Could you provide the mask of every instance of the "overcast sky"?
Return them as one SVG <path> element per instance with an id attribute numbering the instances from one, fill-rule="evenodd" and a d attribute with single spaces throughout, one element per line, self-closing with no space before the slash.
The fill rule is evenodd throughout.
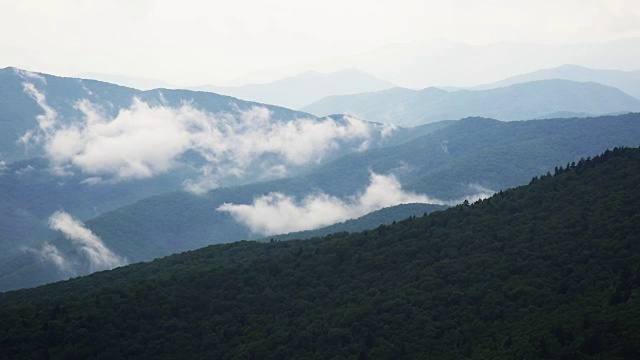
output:
<path id="1" fill-rule="evenodd" d="M 625 37 L 640 36 L 640 0 L 449 0 L 445 1 L 383 0 L 330 0 L 316 1 L 274 0 L 270 1 L 248 0 L 223 1 L 173 0 L 0 0 L 0 67 L 13 66 L 30 70 L 69 76 L 84 72 L 111 73 L 159 79 L 179 85 L 221 84 L 254 72 L 316 61 L 323 58 L 356 54 L 390 43 L 446 39 L 475 44 L 482 44 L 505 41 L 551 43 L 606 41 Z"/>

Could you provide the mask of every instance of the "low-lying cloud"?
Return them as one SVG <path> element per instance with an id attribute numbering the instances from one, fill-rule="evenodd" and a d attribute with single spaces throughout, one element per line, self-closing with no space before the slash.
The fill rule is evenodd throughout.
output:
<path id="1" fill-rule="evenodd" d="M 23 248 L 23 251 L 32 253 L 38 256 L 41 261 L 45 261 L 53 263 L 57 268 L 60 271 L 69 275 L 75 275 L 75 272 L 73 271 L 71 263 L 64 257 L 60 251 L 56 246 L 48 242 L 43 244 L 40 248 Z"/>
<path id="2" fill-rule="evenodd" d="M 382 175 L 371 172 L 370 177 L 370 183 L 362 193 L 342 199 L 322 193 L 309 195 L 300 200 L 291 197 L 278 192 L 274 192 L 254 199 L 253 204 L 237 204 L 225 203 L 218 207 L 217 211 L 230 213 L 236 221 L 248 227 L 252 232 L 263 235 L 272 235 L 314 229 L 350 219 L 356 218 L 386 207 L 410 203 L 424 203 L 440 205 L 455 205 L 467 201 L 471 203 L 492 196 L 494 192 L 477 184 L 469 184 L 468 189 L 471 194 L 458 199 L 444 201 L 421 194 L 405 191 L 394 174 Z"/>
<path id="3" fill-rule="evenodd" d="M 78 250 L 86 255 L 89 262 L 91 272 L 112 269 L 120 266 L 127 265 L 127 260 L 117 255 L 105 246 L 101 239 L 90 230 L 85 227 L 82 222 L 74 218 L 69 214 L 63 211 L 57 211 L 49 217 L 49 225 L 51 229 L 59 231 L 63 233 L 67 239 L 71 241 Z M 50 252 L 52 256 L 48 256 L 56 263 L 65 263 L 63 262 L 54 260 L 59 256 L 63 261 L 64 259 L 56 247 L 56 252 Z M 44 250 L 47 244 L 45 244 Z"/>
<path id="4" fill-rule="evenodd" d="M 481 185 L 476 183 L 471 183 L 467 185 L 467 187 L 470 194 L 459 199 L 453 200 L 448 202 L 448 205 L 453 205 L 461 203 L 465 201 L 466 199 L 469 203 L 473 203 L 479 200 L 484 199 L 490 197 L 496 192 Z"/>
<path id="5" fill-rule="evenodd" d="M 235 220 L 247 226 L 255 233 L 267 235 L 314 229 L 361 216 L 384 207 L 407 203 L 421 203 L 444 204 L 442 201 L 420 194 L 404 191 L 400 183 L 394 175 L 382 175 L 371 172 L 369 185 L 362 193 L 343 199 L 321 193 L 310 195 L 299 201 L 292 197 L 276 192 L 254 199 L 253 204 L 235 204 L 225 203 L 216 210 L 230 213 Z"/>
<path id="6" fill-rule="evenodd" d="M 198 167 L 199 177 L 185 182 L 185 189 L 195 192 L 204 192 L 218 186 L 222 179 L 252 176 L 262 178 L 286 176 L 290 168 L 319 162 L 345 144 L 354 150 L 366 150 L 374 136 L 384 137 L 395 131 L 393 127 L 369 123 L 349 116 L 339 120 L 304 118 L 284 122 L 273 118 L 273 113 L 263 106 L 233 113 L 216 114 L 197 109 L 189 101 L 172 108 L 164 103 L 155 106 L 134 97 L 131 107 L 121 109 L 115 117 L 108 116 L 99 106 L 85 99 L 76 102 L 75 107 L 83 117 L 78 121 L 64 125 L 58 124 L 56 111 L 48 105 L 45 97 L 31 82 L 24 82 L 24 89 L 45 112 L 37 117 L 39 127 L 26 133 L 20 140 L 23 144 L 42 143 L 57 175 L 68 175 L 78 169 L 90 179 L 87 183 L 112 182 L 130 179 L 148 178 L 175 168 L 181 156 L 189 151 L 199 154 L 204 161 Z"/>

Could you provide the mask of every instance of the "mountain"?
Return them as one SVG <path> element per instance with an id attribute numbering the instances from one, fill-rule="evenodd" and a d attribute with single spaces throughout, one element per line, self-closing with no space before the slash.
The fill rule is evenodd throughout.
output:
<path id="1" fill-rule="evenodd" d="M 410 131 L 343 116 L 320 119 L 312 115 L 275 106 L 255 103 L 206 92 L 161 89 L 143 91 L 92 80 L 59 77 L 12 68 L 0 69 L 0 214 L 0 261 L 58 234 L 50 229 L 49 217 L 60 209 L 82 221 L 150 196 L 176 191 L 204 192 L 212 188 L 242 184 L 296 175 L 350 152 L 401 142 L 429 132 L 430 126 Z"/>
<path id="2" fill-rule="evenodd" d="M 640 208 L 640 149 L 616 149 L 531 181 L 529 185 L 498 193 L 488 199 L 352 235 L 340 234 L 312 240 L 268 243 L 244 242 L 215 246 L 55 284 L 0 295 L 0 354 L 8 358 L 268 358 L 339 358 L 452 359 L 543 358 L 576 359 L 590 358 L 631 359 L 640 355 L 638 336 L 640 329 L 640 244 L 637 240 Z"/>
<path id="3" fill-rule="evenodd" d="M 346 155 L 299 176 L 240 186 L 216 189 L 200 195 L 179 191 L 150 197 L 102 214 L 84 222 L 84 226 L 91 231 L 114 253 L 130 262 L 143 261 L 212 244 L 270 236 L 262 226 L 281 224 L 270 234 L 286 233 L 302 229 L 289 227 L 309 218 L 314 219 L 337 213 L 353 213 L 356 218 L 363 215 L 350 210 L 360 208 L 369 201 L 365 194 L 376 199 L 411 194 L 428 198 L 430 203 L 453 204 L 488 196 L 493 192 L 528 183 L 532 177 L 552 171 L 557 164 L 567 164 L 617 146 L 634 146 L 640 142 L 640 114 L 633 114 L 581 119 L 559 119 L 513 122 L 502 122 L 489 119 L 471 118 L 449 123 L 446 127 L 405 143 Z M 0 291 L 41 284 L 91 272 L 91 264 L 77 246 L 61 235 L 46 241 L 58 249 L 60 258 L 66 259 L 73 272 L 62 269 L 42 255 L 41 248 L 31 251 L 11 251 L 11 257 L 0 264 Z M 313 222 L 307 229 L 325 226 L 331 223 Z M 224 204 L 229 208 L 247 212 L 219 211 Z M 332 222 L 344 221 L 350 217 L 345 217 Z"/>
<path id="4" fill-rule="evenodd" d="M 346 69 L 330 73 L 306 72 L 298 75 L 267 83 L 228 87 L 219 87 L 211 85 L 192 87 L 191 90 L 208 91 L 228 95 L 247 100 L 282 106 L 289 108 L 296 109 L 303 107 L 330 95 L 343 95 L 382 90 L 394 87 L 396 85 L 356 69 Z"/>
<path id="5" fill-rule="evenodd" d="M 184 176 L 189 173 L 195 177 L 198 172 L 185 166 L 168 173 L 158 175 L 152 178 L 112 183 L 87 183 L 83 174 L 66 175 L 62 177 L 53 175 L 48 161 L 44 157 L 8 163 L 0 172 L 0 229 L 0 260 L 4 260 L 20 249 L 41 243 L 45 239 L 55 236 L 57 234 L 49 228 L 48 219 L 55 211 L 63 209 L 81 219 L 89 219 L 107 211 L 113 210 L 150 196 L 165 193 L 170 189 L 179 189 L 183 186 Z"/>
<path id="6" fill-rule="evenodd" d="M 448 120 L 471 116 L 486 117 L 509 121 L 535 118 L 558 112 L 580 112 L 598 115 L 624 111 L 640 111 L 640 100 L 632 97 L 615 88 L 594 83 L 583 83 L 566 80 L 543 80 L 511 85 L 497 89 L 448 91 L 435 88 L 428 88 L 417 91 L 401 88 L 396 88 L 382 91 L 351 95 L 328 97 L 301 109 L 317 115 L 340 113 L 350 114 L 375 121 L 388 122 L 403 126 L 417 125 L 442 120 Z"/>
<path id="7" fill-rule="evenodd" d="M 640 98 L 640 70 L 632 71 L 612 70 L 594 69 L 577 65 L 566 64 L 558 67 L 538 70 L 533 72 L 515 76 L 496 82 L 473 87 L 472 90 L 483 90 L 509 86 L 515 84 L 534 81 L 557 79 L 562 79 L 580 82 L 594 82 L 616 88 L 636 98 Z"/>
<path id="8" fill-rule="evenodd" d="M 80 101 L 87 101 L 94 107 L 100 110 L 106 118 L 115 118 L 123 110 L 130 110 L 134 104 L 132 99 L 137 98 L 151 106 L 162 106 L 178 108 L 186 102 L 196 109 L 213 113 L 227 113 L 236 116 L 255 107 L 263 107 L 272 112 L 272 117 L 281 121 L 313 117 L 307 114 L 279 107 L 249 102 L 226 96 L 211 93 L 182 90 L 159 89 L 148 91 L 143 91 L 94 80 L 66 78 L 8 67 L 0 70 L 0 136 L 0 153 L 4 161 L 22 160 L 43 154 L 37 149 L 21 145 L 20 140 L 31 130 L 34 137 L 39 126 L 47 126 L 57 122 L 56 126 L 63 127 L 82 120 L 88 116 L 77 106 Z"/>

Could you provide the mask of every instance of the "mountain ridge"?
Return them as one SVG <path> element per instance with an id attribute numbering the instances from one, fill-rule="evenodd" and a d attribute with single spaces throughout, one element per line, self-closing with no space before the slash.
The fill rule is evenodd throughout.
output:
<path id="1" fill-rule="evenodd" d="M 394 174 L 404 191 L 427 195 L 431 198 L 455 202 L 527 183 L 534 176 L 552 171 L 556 164 L 569 163 L 616 146 L 633 146 L 640 143 L 640 114 L 580 119 L 561 119 L 509 122 L 477 118 L 465 119 L 450 123 L 445 127 L 406 143 L 344 156 L 300 176 L 242 186 L 214 190 L 199 196 L 181 192 L 175 192 L 144 199 L 86 221 L 85 226 L 101 238 L 109 249 L 131 261 L 141 261 L 214 243 L 263 238 L 225 212 L 215 210 L 224 203 L 253 206 L 256 199 L 272 193 L 280 193 L 301 207 L 308 195 L 320 194 L 346 201 L 365 192 L 372 172 L 383 175 Z M 13 256 L 12 261 L 0 264 L 0 289 L 7 290 L 24 284 L 35 285 L 64 278 L 50 263 L 44 263 L 32 254 L 24 253 Z M 64 256 L 78 257 L 77 252 L 63 236 L 48 240 L 62 250 Z"/>
<path id="2" fill-rule="evenodd" d="M 328 97 L 301 109 L 315 114 L 334 113 L 346 113 L 376 121 L 389 122 L 402 126 L 408 126 L 422 124 L 440 120 L 447 120 L 472 116 L 488 117 L 506 121 L 530 119 L 561 111 L 578 112 L 600 115 L 621 111 L 639 111 L 640 101 L 616 88 L 591 82 L 585 83 L 555 79 L 514 84 L 507 87 L 484 90 L 470 90 L 448 91 L 439 88 L 431 87 L 416 91 L 402 88 L 362 94 Z"/>
<path id="3" fill-rule="evenodd" d="M 532 72 L 513 76 L 496 82 L 475 86 L 467 89 L 481 90 L 507 86 L 519 83 L 549 79 L 563 79 L 584 82 L 594 82 L 617 88 L 626 93 L 636 98 L 640 98 L 640 70 L 630 71 L 603 69 L 595 69 L 583 66 L 571 64 L 566 64 L 554 68 L 542 69 Z"/>
<path id="4" fill-rule="evenodd" d="M 346 69 L 328 73 L 312 71 L 305 72 L 268 83 L 257 83 L 238 86 L 219 86 L 207 85 L 188 87 L 193 90 L 208 91 L 235 96 L 243 99 L 282 106 L 293 109 L 301 108 L 329 95 L 340 95 L 380 90 L 396 86 L 391 83 L 356 69 Z"/>

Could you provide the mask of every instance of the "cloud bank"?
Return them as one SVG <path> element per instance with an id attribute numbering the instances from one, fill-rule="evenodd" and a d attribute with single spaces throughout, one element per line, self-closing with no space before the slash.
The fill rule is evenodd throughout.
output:
<path id="1" fill-rule="evenodd" d="M 406 203 L 422 203 L 445 204 L 441 201 L 421 194 L 404 191 L 395 175 L 382 175 L 371 172 L 369 185 L 362 193 L 343 199 L 322 193 L 310 195 L 299 201 L 291 197 L 278 192 L 255 198 L 252 205 L 224 203 L 216 210 L 230 213 L 235 220 L 247 226 L 255 233 L 267 235 L 307 230 L 329 225 L 349 219 L 359 217 L 381 208 Z"/>
<path id="2" fill-rule="evenodd" d="M 250 177 L 258 178 L 283 177 L 293 168 L 319 162 L 343 146 L 359 151 L 366 150 L 374 136 L 383 138 L 393 132 L 395 128 L 378 124 L 373 124 L 351 117 L 338 120 L 327 118 L 322 119 L 304 118 L 280 122 L 266 107 L 255 107 L 234 113 L 215 114 L 197 109 L 189 101 L 176 108 L 164 104 L 153 106 L 135 97 L 130 107 L 121 109 L 115 117 L 110 117 L 97 105 L 85 99 L 76 102 L 75 107 L 82 115 L 82 119 L 70 124 L 58 124 L 56 111 L 47 104 L 45 95 L 29 82 L 24 82 L 24 91 L 36 101 L 44 113 L 38 116 L 38 128 L 27 132 L 19 141 L 25 144 L 42 143 L 57 175 L 67 175 L 79 170 L 88 176 L 88 184 L 147 178 L 166 172 L 176 167 L 181 156 L 189 152 L 198 154 L 203 160 L 197 167 L 200 177 L 185 181 L 185 189 L 198 193 L 217 187 L 222 179 Z"/>
<path id="3" fill-rule="evenodd" d="M 61 211 L 57 211 L 49 217 L 49 225 L 51 229 L 62 232 L 76 247 L 79 250 L 86 255 L 90 265 L 90 272 L 113 269 L 120 266 L 127 265 L 127 260 L 118 256 L 105 246 L 101 239 L 84 226 L 81 222 L 65 212 Z M 68 263 L 53 245 L 46 244 L 42 247 L 47 257 L 57 264 L 63 265 Z"/>
<path id="4" fill-rule="evenodd" d="M 477 184 L 468 184 L 470 195 L 457 199 L 445 201 L 430 197 L 426 195 L 404 191 L 394 174 L 386 175 L 377 174 L 372 172 L 370 176 L 370 183 L 362 193 L 342 199 L 322 193 L 309 195 L 298 201 L 294 198 L 278 192 L 274 192 L 254 199 L 252 204 L 238 204 L 224 203 L 216 209 L 231 214 L 236 221 L 248 227 L 252 232 L 263 235 L 272 235 L 314 229 L 350 219 L 356 218 L 386 207 L 410 203 L 425 203 L 441 205 L 456 205 L 466 200 L 472 203 L 478 200 L 492 196 L 494 192 Z"/>

